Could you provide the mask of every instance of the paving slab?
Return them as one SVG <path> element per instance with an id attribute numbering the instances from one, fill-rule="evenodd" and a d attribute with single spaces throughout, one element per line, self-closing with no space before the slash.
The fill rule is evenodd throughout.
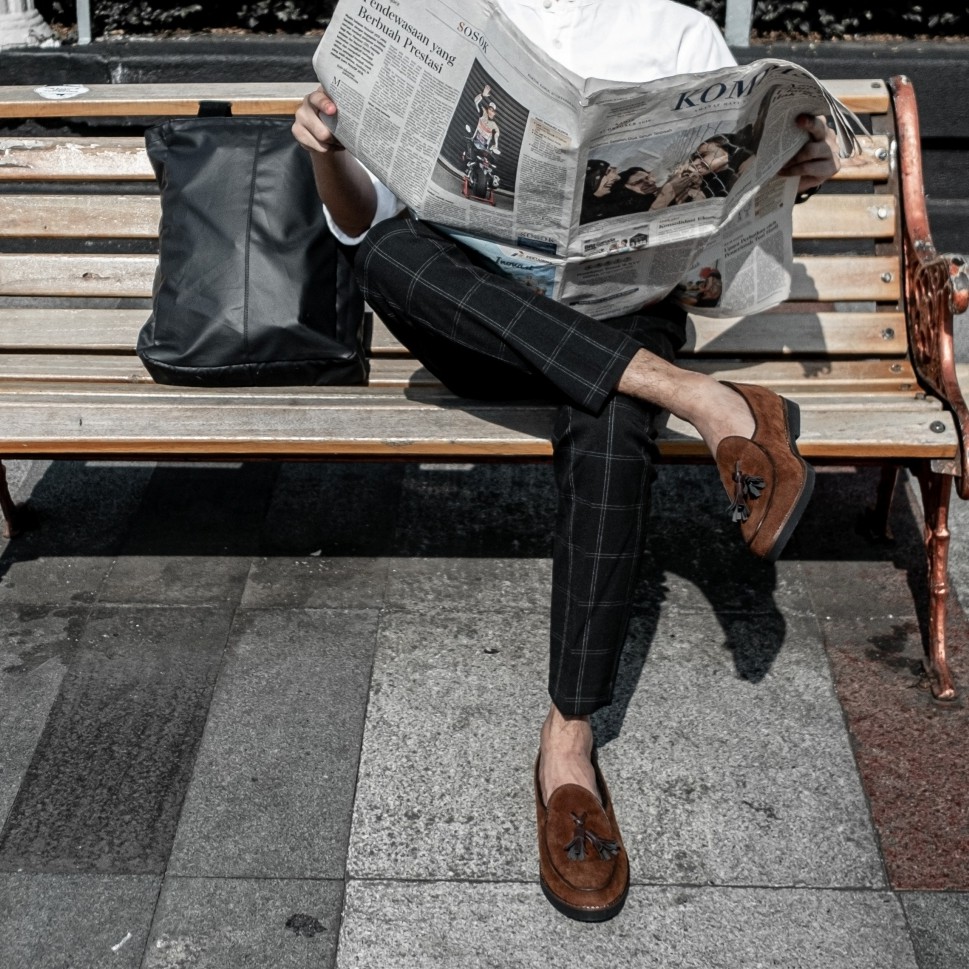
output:
<path id="1" fill-rule="evenodd" d="M 260 557 L 253 559 L 240 604 L 245 608 L 340 609 L 376 609 L 382 606 L 393 560 L 360 556 L 329 556 L 315 555 L 297 557 L 279 555 L 271 557 Z"/>
<path id="2" fill-rule="evenodd" d="M 151 477 L 153 465 L 70 461 L 42 462 L 31 462 L 26 477 L 17 485 L 16 500 L 27 499 L 37 518 L 37 527 L 24 532 L 13 541 L 0 540 L 0 602 L 68 605 L 95 601 Z"/>
<path id="3" fill-rule="evenodd" d="M 776 629 L 757 616 L 735 620 L 725 631 L 719 617 L 700 615 L 671 606 L 664 610 L 655 631 L 643 632 L 634 621 L 620 673 L 616 702 L 593 719 L 599 738 L 616 738 L 604 745 L 600 758 L 617 805 L 635 879 L 658 883 L 788 885 L 867 888 L 884 886 L 885 880 L 871 823 L 815 621 L 795 616 Z"/>
<path id="4" fill-rule="evenodd" d="M 228 610 L 100 607 L 92 611 L 76 650 L 71 656 L 44 729 L 0 837 L 0 871 L 143 874 L 164 872 L 225 643 L 231 615 Z"/>
<path id="5" fill-rule="evenodd" d="M 873 887 L 885 884 L 866 805 L 815 623 L 795 617 L 778 630 L 756 617 L 733 623 L 734 636 L 749 650 L 740 668 L 716 618 L 666 607 L 654 629 L 633 625 L 615 705 L 594 720 L 636 881 Z M 547 624 L 544 617 L 492 609 L 474 613 L 445 608 L 384 615 L 375 664 L 351 838 L 349 871 L 354 878 L 531 878 L 536 864 L 531 772 L 540 723 L 549 702 L 545 693 Z M 765 673 L 756 681 L 741 675 L 750 663 Z"/>
<path id="6" fill-rule="evenodd" d="M 447 606 L 464 612 L 489 609 L 506 610 L 512 609 L 539 616 L 548 615 L 551 594 L 551 562 L 550 558 L 464 557 L 437 556 L 428 558 L 414 557 L 400 557 L 390 560 L 385 602 L 387 610 L 417 612 Z"/>
<path id="7" fill-rule="evenodd" d="M 342 878 L 377 623 L 377 612 L 326 610 L 240 610 L 237 614 L 224 666 L 212 704 L 168 867 L 170 874 L 211 877 Z"/>
<path id="8" fill-rule="evenodd" d="M 141 511 L 122 545 L 115 564 L 99 593 L 101 602 L 160 604 L 194 604 L 237 603 L 245 585 L 252 557 L 258 550 L 260 524 L 268 503 L 276 469 L 268 463 L 158 466 L 142 501 Z"/>
<path id="9" fill-rule="evenodd" d="M 0 825 L 6 819 L 35 751 L 69 663 L 77 648 L 87 616 L 87 609 L 80 607 L 23 606 L 0 606 L 0 735 L 3 739 L 3 755 L 0 759 Z"/>
<path id="10" fill-rule="evenodd" d="M 64 875 L 12 873 L 0 875 L 0 949 L 3 969 L 139 969 L 159 890 L 160 878 L 146 876 Z"/>
<path id="11" fill-rule="evenodd" d="M 459 612 L 446 606 L 417 613 L 387 613 L 382 619 L 359 773 L 348 869 L 355 877 L 442 878 L 526 878 L 534 866 L 534 810 L 531 792 L 531 768 L 537 746 L 538 731 L 547 706 L 546 682 L 547 617 L 515 611 L 477 613 Z"/>
<path id="12" fill-rule="evenodd" d="M 536 884 L 415 883 L 350 881 L 337 961 L 339 969 L 454 969 L 535 969 L 613 969 L 618 966 L 642 969 L 730 969 L 762 967 L 788 969 L 918 969 L 899 902 L 890 893 L 740 888 L 633 887 L 623 912 L 608 923 L 588 925 L 570 920 L 553 911 Z"/>
<path id="13" fill-rule="evenodd" d="M 947 893 L 943 892 L 922 893 L 918 892 L 903 892 L 900 896 L 910 927 L 920 969 L 965 969 L 969 964 L 969 894 L 962 892 Z"/>
<path id="14" fill-rule="evenodd" d="M 142 969 L 268 969 L 301 969 L 332 966 L 335 956 L 343 896 L 343 881 L 308 881 L 261 879 L 193 879 L 168 877 L 163 885 Z"/>

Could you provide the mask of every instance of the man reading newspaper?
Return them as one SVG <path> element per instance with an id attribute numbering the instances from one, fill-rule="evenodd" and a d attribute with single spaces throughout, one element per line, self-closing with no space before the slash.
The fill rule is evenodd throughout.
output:
<path id="1" fill-rule="evenodd" d="M 405 211 L 403 205 L 339 143 L 321 118 L 333 119 L 340 107 L 321 87 L 306 97 L 295 114 L 294 137 L 311 152 L 319 190 L 332 230 L 345 242 L 359 245 L 354 268 L 367 300 L 395 335 L 453 392 L 472 398 L 549 398 L 559 405 L 552 441 L 559 506 L 554 540 L 549 689 L 552 703 L 541 730 L 535 777 L 541 887 L 552 904 L 569 917 L 596 922 L 615 916 L 625 901 L 630 873 L 609 793 L 595 759 L 589 714 L 610 703 L 640 562 L 656 454 L 653 442 L 664 410 L 692 423 L 710 450 L 732 502 L 731 513 L 752 553 L 774 561 L 788 540 L 810 497 L 814 473 L 797 452 L 797 405 L 757 386 L 723 383 L 672 363 L 685 338 L 684 310 L 665 301 L 618 318 L 598 321 L 502 276 L 477 255 Z M 674 0 L 497 0 L 507 17 L 567 68 L 584 77 L 640 81 L 729 67 L 735 63 L 714 22 Z M 808 140 L 780 173 L 798 179 L 800 192 L 814 189 L 839 169 L 837 144 L 823 117 L 798 117 Z"/>

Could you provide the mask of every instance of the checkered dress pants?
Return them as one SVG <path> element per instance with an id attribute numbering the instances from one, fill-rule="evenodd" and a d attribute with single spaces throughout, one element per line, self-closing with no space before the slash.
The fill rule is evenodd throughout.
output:
<path id="1" fill-rule="evenodd" d="M 587 714 L 611 702 L 619 658 L 626 635 L 646 529 L 659 409 L 612 391 L 635 352 L 642 347 L 671 360 L 685 338 L 685 316 L 665 304 L 650 316 L 633 315 L 606 321 L 594 320 L 493 272 L 471 252 L 423 223 L 409 218 L 385 221 L 371 229 L 356 255 L 355 268 L 365 298 L 398 339 L 455 394 L 476 399 L 549 399 L 559 404 L 552 441 L 558 504 L 554 541 L 549 693 L 563 714 Z"/>

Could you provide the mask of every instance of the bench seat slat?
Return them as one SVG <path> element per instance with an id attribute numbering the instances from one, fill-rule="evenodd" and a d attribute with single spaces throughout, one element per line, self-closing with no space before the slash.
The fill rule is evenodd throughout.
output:
<path id="1" fill-rule="evenodd" d="M 0 254 L 0 295 L 13 296 L 116 297 L 151 297 L 156 259 L 154 255 L 22 254 Z M 892 256 L 807 256 L 795 258 L 790 299 L 796 300 L 897 302 L 900 295 L 898 259 Z"/>
<path id="2" fill-rule="evenodd" d="M 902 313 L 821 313 L 767 313 L 736 320 L 721 320 L 692 316 L 686 353 L 710 355 L 762 355 L 829 354 L 859 356 L 905 355 L 907 337 Z M 150 312 L 146 309 L 47 309 L 0 307 L 0 352 L 44 352 L 71 351 L 124 353 L 133 351 L 139 331 Z M 378 318 L 374 320 L 372 346 L 375 355 L 383 356 L 407 353 Z"/>
<path id="3" fill-rule="evenodd" d="M 237 407 L 228 401 L 186 402 L 173 409 L 171 400 L 94 403 L 84 400 L 63 403 L 27 402 L 7 406 L 10 419 L 0 431 L 0 454 L 9 456 L 82 452 L 122 454 L 242 454 L 411 456 L 415 453 L 480 456 L 495 452 L 547 457 L 554 413 L 553 407 L 531 404 L 497 406 L 465 402 L 460 406 L 442 406 L 399 398 L 383 405 L 371 399 L 365 407 L 332 399 L 297 407 L 259 406 L 248 399 Z M 804 409 L 799 446 L 805 457 L 951 457 L 956 453 L 957 435 L 951 419 L 933 408 L 878 409 L 817 407 Z M 702 456 L 706 451 L 693 430 L 673 419 L 661 438 L 661 449 L 672 456 Z M 932 429 L 943 423 L 943 432 Z"/>

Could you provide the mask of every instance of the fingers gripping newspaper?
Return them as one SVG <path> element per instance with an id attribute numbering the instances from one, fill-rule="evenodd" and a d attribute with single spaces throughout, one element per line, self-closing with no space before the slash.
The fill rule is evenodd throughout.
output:
<path id="1" fill-rule="evenodd" d="M 745 66 L 636 84 L 582 78 L 566 70 L 525 37 L 491 0 L 340 0 L 313 61 L 320 82 L 339 106 L 333 134 L 415 214 L 489 258 L 497 270 L 593 317 L 606 318 L 629 313 L 670 294 L 693 312 L 726 317 L 760 311 L 788 297 L 792 259 L 791 225 L 798 180 L 775 175 L 808 138 L 794 123 L 798 114 L 827 115 L 833 122 L 843 157 L 854 151 L 860 123 L 806 70 L 782 60 L 764 59 Z"/>

